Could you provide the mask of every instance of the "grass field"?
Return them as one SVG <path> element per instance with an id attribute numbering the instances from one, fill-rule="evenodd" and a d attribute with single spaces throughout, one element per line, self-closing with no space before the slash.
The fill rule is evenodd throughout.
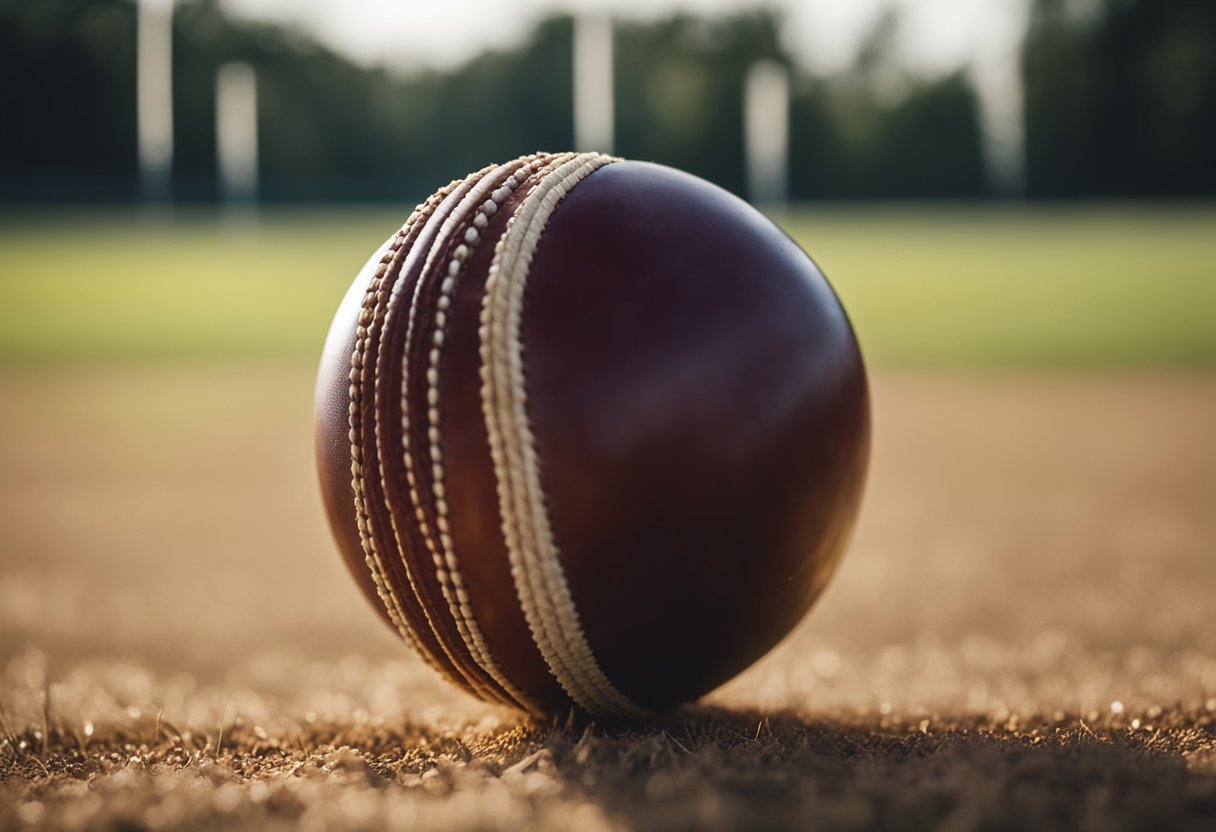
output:
<path id="1" fill-rule="evenodd" d="M 829 274 L 853 317 L 869 359 L 876 367 L 1047 367 L 1216 366 L 1216 206 L 1105 207 L 1027 209 L 911 207 L 888 208 L 818 207 L 778 218 Z M 273 212 L 251 225 L 187 213 L 163 221 L 126 214 L 6 218 L 0 232 L 0 362 L 315 357 L 336 302 L 363 261 L 404 218 L 407 208 Z"/>
<path id="2" fill-rule="evenodd" d="M 120 214 L 5 218 L 0 225 L 0 829 L 689 829 L 1182 829 L 1216 829 L 1216 439 L 1216 207 L 1103 207 L 1061 209 L 815 208 L 780 220 L 826 269 L 851 312 L 873 369 L 875 453 L 857 534 L 837 576 L 809 617 L 774 653 L 703 701 L 653 721 L 622 725 L 534 721 L 457 693 L 414 658 L 367 607 L 333 549 L 314 482 L 310 410 L 315 363 L 332 310 L 360 263 L 402 219 L 393 209 L 269 213 L 251 226 L 186 213 L 169 222 Z"/>

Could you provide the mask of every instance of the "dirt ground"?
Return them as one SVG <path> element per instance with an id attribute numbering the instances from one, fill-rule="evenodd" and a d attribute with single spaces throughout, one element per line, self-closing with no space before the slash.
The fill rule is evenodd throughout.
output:
<path id="1" fill-rule="evenodd" d="M 331 546 L 314 489 L 310 443 L 311 367 L 203 365 L 0 373 L 0 828 L 468 828 L 815 829 L 1215 828 L 1216 810 L 1216 375 L 887 375 L 875 379 L 876 441 L 869 492 L 853 546 L 831 588 L 800 629 L 761 663 L 701 703 L 649 725 L 538 724 L 458 695 L 407 654 L 357 594 Z"/>

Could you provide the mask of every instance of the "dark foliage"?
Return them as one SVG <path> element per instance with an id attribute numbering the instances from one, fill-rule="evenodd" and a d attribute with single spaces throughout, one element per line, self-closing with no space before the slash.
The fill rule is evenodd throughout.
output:
<path id="1" fill-rule="evenodd" d="M 216 199 L 215 70 L 228 60 L 248 61 L 258 71 L 261 195 L 266 200 L 412 199 L 483 164 L 540 149 L 561 150 L 572 145 L 571 19 L 547 18 L 516 48 L 486 52 L 452 71 L 423 71 L 404 78 L 353 63 L 293 31 L 229 19 L 215 0 L 184 0 L 176 6 L 174 44 L 174 197 L 188 202 Z M 742 88 L 747 67 L 763 58 L 792 67 L 790 195 L 794 198 L 979 198 L 987 194 L 976 96 L 966 72 L 915 78 L 902 72 L 891 54 L 899 17 L 882 16 L 863 44 L 854 66 L 830 78 L 815 78 L 798 69 L 782 44 L 780 15 L 762 10 L 709 19 L 680 15 L 651 23 L 617 22 L 615 96 L 617 153 L 681 167 L 740 193 L 744 190 Z M 1028 189 L 1035 196 L 1168 196 L 1216 194 L 1216 4 L 1204 0 L 1104 0 L 1094 17 L 1078 17 L 1063 0 L 1036 0 L 1025 48 Z M 1 0 L 0 25 L 0 201 L 124 200 L 137 198 L 135 115 L 135 12 L 129 0 Z"/>
<path id="2" fill-rule="evenodd" d="M 1080 14 L 1064 0 L 1036 0 L 1024 49 L 1024 70 L 1026 98 L 1028 185 L 1030 194 L 1049 197 L 1096 196 L 1109 197 L 1216 195 L 1216 4 L 1207 0 L 1102 0 L 1090 14 Z"/>

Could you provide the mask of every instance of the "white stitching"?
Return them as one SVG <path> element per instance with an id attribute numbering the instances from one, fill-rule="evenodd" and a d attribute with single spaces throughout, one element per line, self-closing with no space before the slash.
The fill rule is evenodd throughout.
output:
<path id="1" fill-rule="evenodd" d="M 613 686 L 599 666 L 586 639 L 559 558 L 539 476 L 539 462 L 527 418 L 520 325 L 523 296 L 532 259 L 544 229 L 561 199 L 590 173 L 615 159 L 596 154 L 579 154 L 555 169 L 528 195 L 498 241 L 483 300 L 480 328 L 483 408 L 497 481 L 503 533 L 519 600 L 534 639 L 553 675 L 574 701 L 590 712 L 640 716 L 644 711 Z"/>
<path id="2" fill-rule="evenodd" d="M 351 472 L 357 525 L 366 562 L 378 595 L 396 629 L 409 647 L 434 669 L 440 670 L 435 660 L 423 646 L 409 624 L 400 601 L 389 587 L 383 561 L 372 538 L 363 482 L 363 456 L 361 406 L 368 372 L 366 354 L 377 311 L 383 299 L 384 281 L 388 267 L 414 229 L 432 215 L 435 208 L 460 182 L 454 181 L 416 207 L 401 229 L 392 238 L 366 290 L 357 323 L 356 340 L 351 359 L 348 394 L 348 421 L 351 446 Z"/>
<path id="3" fill-rule="evenodd" d="M 475 663 L 500 685 L 507 697 L 528 711 L 539 712 L 537 704 L 510 682 L 495 661 L 473 614 L 449 531 L 445 479 L 440 440 L 440 362 L 446 336 L 447 314 L 463 265 L 481 236 L 471 224 L 463 235 L 464 242 L 455 248 L 447 264 L 437 300 L 427 368 L 427 437 L 432 466 L 432 489 L 435 505 L 438 544 L 427 523 L 419 496 L 410 438 L 410 412 L 408 397 L 410 368 L 407 355 L 402 364 L 402 396 L 403 458 L 406 468 L 411 500 L 415 505 L 425 544 L 432 557 L 438 582 L 459 634 Z M 462 200 L 461 204 L 450 216 L 436 238 L 437 247 L 452 239 L 461 215 L 472 205 L 482 201 L 474 216 L 483 217 L 493 214 L 519 183 L 514 173 L 505 180 L 513 187 L 499 186 L 486 198 L 489 184 L 513 166 L 530 171 L 540 161 L 533 157 L 524 157 L 501 167 L 487 176 Z M 418 281 L 410 308 L 409 333 L 414 331 L 417 310 L 420 306 L 423 281 Z M 428 261 L 423 273 L 430 273 L 432 263 Z M 413 337 L 407 334 L 406 345 Z"/>

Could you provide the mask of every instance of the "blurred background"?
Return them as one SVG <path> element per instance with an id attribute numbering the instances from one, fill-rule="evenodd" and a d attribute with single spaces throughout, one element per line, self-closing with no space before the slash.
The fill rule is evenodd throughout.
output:
<path id="1" fill-rule="evenodd" d="M 403 10 L 389 0 L 332 3 L 279 0 L 89 0 L 4 0 L 2 198 L 7 202 L 114 202 L 153 198 L 191 204 L 243 197 L 269 203 L 403 201 L 430 194 L 437 180 L 537 148 L 591 147 L 674 165 L 764 201 L 788 200 L 1195 197 L 1216 194 L 1216 75 L 1211 4 L 1198 0 L 1000 0 L 980 5 L 959 0 L 866 0 L 849 4 L 712 0 L 705 2 L 450 3 Z"/>
<path id="2" fill-rule="evenodd" d="M 687 169 L 755 202 L 815 256 L 849 309 L 873 375 L 876 436 L 870 486 L 854 544 L 834 584 L 797 635 L 711 702 L 860 721 L 867 731 L 948 729 L 978 719 L 1012 733 L 1039 718 L 1122 730 L 1212 723 L 1216 700 L 1216 122 L 1216 3 L 1205 0 L 808 0 L 401 2 L 394 0 L 0 0 L 0 710 L 9 731 L 87 745 L 168 720 L 199 739 L 244 724 L 275 737 L 376 720 L 466 726 L 495 713 L 436 684 L 367 610 L 331 546 L 312 477 L 312 377 L 330 316 L 360 265 L 434 189 L 485 164 L 540 149 L 599 150 Z M 1086 810 L 1120 823 L 1139 816 L 1123 805 L 1126 779 Z M 1134 807 L 1158 819 L 1191 805 L 1158 789 Z M 1207 755 L 1187 757 L 1188 771 L 1216 772 L 1209 726 Z"/>
<path id="3" fill-rule="evenodd" d="M 315 356 L 334 297 L 360 260 L 437 186 L 487 163 L 544 148 L 594 149 L 673 165 L 714 181 L 768 209 L 826 268 L 858 322 L 869 357 L 881 365 L 1209 365 L 1216 356 L 1212 238 L 1216 168 L 1216 8 L 1203 0 L 881 0 L 753 4 L 747 1 L 450 3 L 403 10 L 390 0 L 333 3 L 278 0 L 1 0 L 0 16 L 0 361 Z"/>

